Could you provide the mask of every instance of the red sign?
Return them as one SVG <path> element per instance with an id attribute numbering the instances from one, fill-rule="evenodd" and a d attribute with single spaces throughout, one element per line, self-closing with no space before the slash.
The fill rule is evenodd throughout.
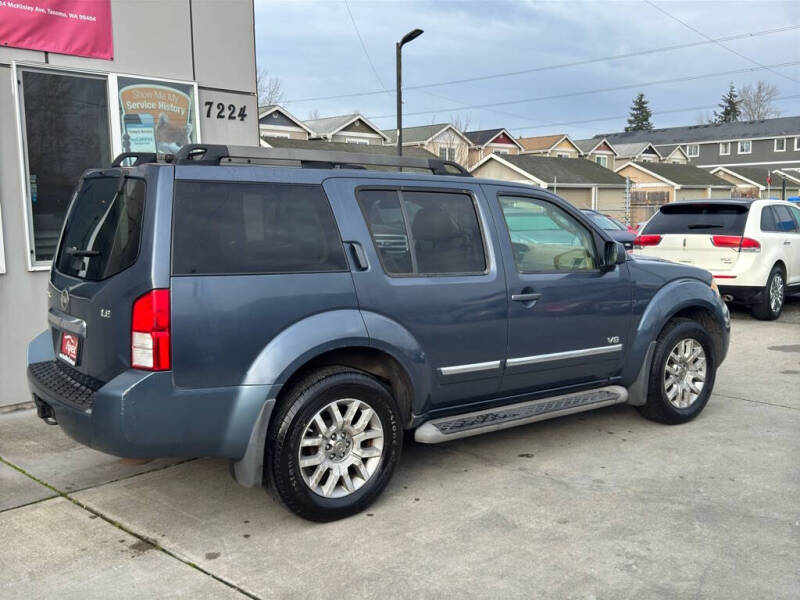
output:
<path id="1" fill-rule="evenodd" d="M 113 59 L 113 47 L 110 0 L 0 0 L 0 45 L 35 50 L 109 60 Z"/>
<path id="2" fill-rule="evenodd" d="M 64 332 L 63 331 L 62 336 L 59 357 L 74 366 L 76 365 L 79 345 L 79 340 L 77 336 Z"/>

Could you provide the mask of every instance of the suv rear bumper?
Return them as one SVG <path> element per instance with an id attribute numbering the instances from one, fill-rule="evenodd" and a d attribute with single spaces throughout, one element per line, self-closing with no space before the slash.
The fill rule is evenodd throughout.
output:
<path id="1" fill-rule="evenodd" d="M 39 406 L 43 402 L 52 409 L 55 419 L 67 435 L 85 445 L 112 455 L 135 458 L 222 456 L 237 460 L 244 456 L 255 424 L 263 412 L 270 413 L 280 385 L 254 385 L 199 389 L 175 388 L 171 372 L 149 372 L 130 369 L 105 383 L 82 376 L 71 368 L 56 361 L 53 354 L 51 333 L 47 330 L 28 345 L 28 386 Z"/>
<path id="2" fill-rule="evenodd" d="M 764 291 L 764 287 L 752 286 L 726 285 L 718 285 L 720 293 L 723 297 L 727 296 L 731 296 L 734 302 L 738 302 L 746 304 L 753 304 L 759 302 L 762 298 Z"/>

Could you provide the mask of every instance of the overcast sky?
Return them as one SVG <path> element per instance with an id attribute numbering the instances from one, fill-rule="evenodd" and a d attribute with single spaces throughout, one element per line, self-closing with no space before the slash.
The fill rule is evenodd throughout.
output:
<path id="1" fill-rule="evenodd" d="M 566 132 L 577 139 L 623 129 L 632 98 L 641 89 L 650 101 L 655 127 L 695 124 L 700 113 L 710 113 L 732 80 L 737 87 L 763 79 L 778 86 L 781 96 L 796 96 L 777 103 L 785 115 L 800 115 L 800 65 L 657 84 L 652 82 L 800 61 L 800 28 L 724 42 L 733 52 L 713 43 L 625 58 L 420 89 L 405 88 L 551 66 L 704 41 L 703 34 L 715 39 L 800 25 L 800 2 L 663 2 L 563 2 L 488 1 L 456 2 L 388 2 L 349 0 L 349 4 L 341 0 L 314 2 L 256 0 L 256 37 L 258 65 L 282 81 L 286 108 L 304 120 L 315 110 L 323 117 L 359 111 L 385 130 L 395 127 L 395 42 L 414 27 L 426 32 L 403 49 L 405 126 L 462 120 L 471 130 L 505 126 L 517 137 Z M 622 86 L 634 87 L 588 94 L 563 95 Z M 318 98 L 380 91 L 380 93 L 327 99 Z M 658 11 L 658 7 L 682 21 L 685 25 Z"/>

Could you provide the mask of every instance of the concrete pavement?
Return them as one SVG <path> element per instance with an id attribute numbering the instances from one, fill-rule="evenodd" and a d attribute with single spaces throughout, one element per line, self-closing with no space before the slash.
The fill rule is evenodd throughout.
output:
<path id="1" fill-rule="evenodd" d="M 0 555 L 0 598 L 132 598 L 153 597 L 186 598 L 476 597 L 543 598 L 796 598 L 800 580 L 800 305 L 795 299 L 779 323 L 763 323 L 735 310 L 731 354 L 719 371 L 715 393 L 701 417 L 686 425 L 671 428 L 646 421 L 631 407 L 619 406 L 437 446 L 407 444 L 399 470 L 382 497 L 366 512 L 340 522 L 322 525 L 302 521 L 278 506 L 261 490 L 242 489 L 230 478 L 225 460 L 203 459 L 174 464 L 162 460 L 136 467 L 78 446 L 25 411 L 0 416 Z"/>

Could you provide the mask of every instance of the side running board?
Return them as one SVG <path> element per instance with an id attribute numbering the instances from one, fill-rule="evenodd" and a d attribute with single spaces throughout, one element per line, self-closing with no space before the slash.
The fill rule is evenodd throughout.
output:
<path id="1" fill-rule="evenodd" d="M 626 402 L 628 398 L 628 391 L 623 386 L 608 386 L 600 388 L 529 401 L 458 415 L 436 419 L 426 422 L 415 430 L 415 440 L 422 443 L 438 443 L 504 429 L 570 414 Z"/>

